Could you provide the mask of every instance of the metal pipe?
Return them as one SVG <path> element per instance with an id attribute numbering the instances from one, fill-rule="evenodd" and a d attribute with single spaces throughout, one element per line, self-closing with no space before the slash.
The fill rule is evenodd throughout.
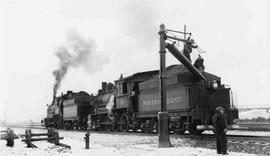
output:
<path id="1" fill-rule="evenodd" d="M 161 106 L 161 112 L 158 112 L 158 120 L 159 124 L 158 131 L 158 147 L 170 147 L 172 146 L 170 142 L 169 136 L 168 119 L 169 119 L 168 112 L 166 112 L 167 98 L 166 93 L 167 95 L 166 82 L 166 52 L 165 41 L 166 37 L 165 30 L 165 26 L 166 25 L 162 24 L 160 26 L 159 36 L 160 34 L 160 52 L 159 50 L 160 56 L 160 85 L 159 90 L 160 94 Z"/>
<path id="2" fill-rule="evenodd" d="M 184 25 L 184 29 L 185 35 L 184 33 L 184 38 L 186 41 L 186 25 Z M 187 123 L 189 126 L 189 111 L 187 111 Z M 183 47 L 185 47 L 185 43 L 183 41 Z M 186 107 L 188 108 L 188 103 L 186 103 Z M 190 33 L 190 35 L 191 35 L 191 34 Z"/>
<path id="3" fill-rule="evenodd" d="M 160 56 L 160 90 L 161 106 L 161 112 L 167 111 L 166 110 L 166 55 L 165 38 L 166 34 L 165 33 L 165 25 L 161 24 L 163 25 L 160 25 L 160 32 L 159 30 L 160 38 L 160 52 L 159 50 Z"/>
<path id="4" fill-rule="evenodd" d="M 165 30 L 167 31 L 179 33 L 192 35 L 192 33 L 188 33 L 184 31 L 184 32 L 174 30 L 168 29 Z"/>
<path id="5" fill-rule="evenodd" d="M 184 38 L 186 41 L 186 25 L 184 25 Z M 183 48 L 185 44 L 183 41 Z"/>

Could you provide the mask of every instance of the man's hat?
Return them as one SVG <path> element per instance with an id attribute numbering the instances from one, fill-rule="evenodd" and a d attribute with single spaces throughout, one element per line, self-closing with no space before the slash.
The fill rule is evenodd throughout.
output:
<path id="1" fill-rule="evenodd" d="M 224 108 L 220 107 L 217 107 L 216 110 L 216 112 L 219 112 L 224 111 Z"/>

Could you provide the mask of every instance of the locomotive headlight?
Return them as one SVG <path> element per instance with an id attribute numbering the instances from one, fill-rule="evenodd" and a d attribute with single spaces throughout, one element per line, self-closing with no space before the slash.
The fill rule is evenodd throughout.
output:
<path id="1" fill-rule="evenodd" d="M 213 81 L 212 83 L 212 87 L 213 89 L 217 89 L 218 88 L 218 84 L 217 81 Z"/>

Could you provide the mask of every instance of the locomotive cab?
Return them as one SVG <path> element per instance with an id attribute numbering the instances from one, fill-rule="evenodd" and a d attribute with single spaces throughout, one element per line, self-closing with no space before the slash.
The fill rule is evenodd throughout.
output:
<path id="1" fill-rule="evenodd" d="M 115 112 L 119 115 L 117 120 L 121 131 L 128 131 L 131 127 L 134 131 L 135 130 L 139 128 L 136 120 L 136 115 L 139 110 L 138 98 L 139 92 L 139 83 L 144 81 L 150 78 L 154 75 L 158 73 L 158 71 L 156 70 L 152 70 L 154 71 L 151 71 L 136 73 L 130 76 L 126 77 L 122 77 L 118 80 L 115 81 L 116 89 L 116 105 Z"/>

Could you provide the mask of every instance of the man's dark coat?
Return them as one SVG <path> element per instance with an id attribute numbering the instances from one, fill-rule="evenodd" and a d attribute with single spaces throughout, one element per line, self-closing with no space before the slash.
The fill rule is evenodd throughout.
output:
<path id="1" fill-rule="evenodd" d="M 225 119 L 223 115 L 223 114 L 218 111 L 217 111 L 215 115 L 213 117 L 213 124 L 216 136 L 216 140 L 217 152 L 219 154 L 226 154 L 227 152 L 227 141 L 225 129 L 227 129 L 227 127 Z"/>

